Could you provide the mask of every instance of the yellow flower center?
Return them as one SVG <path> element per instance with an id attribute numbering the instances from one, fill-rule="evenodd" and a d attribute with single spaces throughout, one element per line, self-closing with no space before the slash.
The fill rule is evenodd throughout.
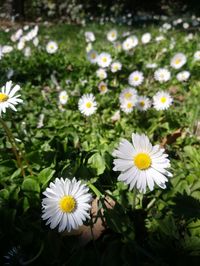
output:
<path id="1" fill-rule="evenodd" d="M 130 99 L 132 97 L 132 93 L 128 92 L 124 94 L 124 96 L 126 99 Z"/>
<path id="2" fill-rule="evenodd" d="M 127 108 L 130 109 L 133 107 L 133 104 L 129 102 L 127 104 Z"/>
<path id="3" fill-rule="evenodd" d="M 115 32 L 112 32 L 111 35 L 114 39 L 115 36 Z"/>
<path id="4" fill-rule="evenodd" d="M 135 80 L 133 81 L 138 81 L 139 79 L 138 75 L 137 77 L 136 75 L 133 79 Z"/>
<path id="5" fill-rule="evenodd" d="M 101 85 L 100 88 L 100 90 L 104 92 L 104 90 L 105 92 L 107 88 L 106 85 Z"/>
<path id="6" fill-rule="evenodd" d="M 167 97 L 161 97 L 160 101 L 163 103 L 165 103 L 167 99 L 165 98 Z"/>
<path id="7" fill-rule="evenodd" d="M 91 102 L 87 102 L 86 105 L 87 108 L 91 108 L 92 107 L 92 103 Z"/>
<path id="8" fill-rule="evenodd" d="M 92 53 L 91 56 L 92 59 L 95 59 L 96 58 L 96 54 L 94 53 Z"/>
<path id="9" fill-rule="evenodd" d="M 145 104 L 144 101 L 142 101 L 138 104 L 140 104 L 140 106 L 144 107 Z"/>
<path id="10" fill-rule="evenodd" d="M 2 93 L 0 93 L 0 102 L 4 102 L 8 100 L 9 98 L 6 94 Z"/>
<path id="11" fill-rule="evenodd" d="M 178 64 L 176 65 L 180 64 L 181 60 L 179 58 L 175 60 L 175 64 Z"/>
<path id="12" fill-rule="evenodd" d="M 135 166 L 140 170 L 144 170 L 148 169 L 151 165 L 151 161 L 152 163 L 150 156 L 148 154 L 144 153 L 138 153 L 133 159 Z"/>
<path id="13" fill-rule="evenodd" d="M 102 61 L 106 63 L 107 62 L 107 58 L 105 56 L 104 58 L 103 56 Z"/>
<path id="14" fill-rule="evenodd" d="M 76 206 L 76 202 L 75 200 L 72 196 L 68 195 L 63 197 L 62 197 L 59 202 L 59 206 L 62 212 L 69 213 L 73 212 L 75 210 Z"/>

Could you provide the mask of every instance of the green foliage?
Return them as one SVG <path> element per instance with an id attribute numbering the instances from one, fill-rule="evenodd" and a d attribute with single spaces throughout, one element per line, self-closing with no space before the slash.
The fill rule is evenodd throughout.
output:
<path id="1" fill-rule="evenodd" d="M 192 42 L 184 42 L 185 32 L 178 30 L 173 30 L 166 34 L 163 43 L 151 42 L 145 47 L 141 44 L 136 47 L 134 53 L 117 52 L 105 38 L 106 34 L 114 25 L 101 25 L 94 24 L 84 27 L 63 24 L 40 28 L 39 35 L 40 44 L 38 48 L 31 46 L 32 55 L 26 58 L 22 52 L 15 49 L 12 53 L 3 56 L 0 62 L 0 84 L 6 83 L 8 70 L 14 69 L 12 81 L 21 85 L 21 96 L 24 100 L 23 104 L 17 106 L 17 112 L 7 112 L 3 117 L 7 125 L 12 131 L 22 163 L 24 174 L 18 166 L 10 144 L 0 126 L 0 240 L 4 244 L 0 252 L 3 258 L 9 251 L 16 247 L 12 255 L 14 263 L 9 265 L 102 265 L 159 265 L 198 265 L 200 254 L 200 166 L 199 138 L 195 126 L 199 119 L 199 63 L 192 60 L 199 43 L 199 36 L 195 33 Z M 93 197 L 99 199 L 96 216 L 103 221 L 103 230 L 97 239 L 82 240 L 80 235 L 58 234 L 56 230 L 50 230 L 41 219 L 41 202 L 43 192 L 56 177 L 71 178 L 75 177 L 88 183 Z M 169 181 L 165 190 L 155 187 L 155 191 L 149 191 L 144 195 L 138 194 L 134 200 L 133 195 L 123 183 L 117 181 L 118 174 L 112 171 L 113 165 L 112 153 L 122 137 L 130 140 L 132 132 L 147 133 L 152 143 L 164 145 L 171 161 L 173 177 Z M 119 120 L 115 121 L 111 118 L 119 108 L 118 98 L 121 90 L 127 86 L 127 77 L 135 69 L 142 70 L 147 78 L 138 90 L 139 94 L 151 97 L 160 89 L 170 90 L 175 102 L 167 111 L 158 112 L 152 108 L 144 113 L 135 109 L 128 115 L 122 112 Z M 93 45 L 98 52 L 108 51 L 114 60 L 120 60 L 123 66 L 121 71 L 115 75 L 109 71 L 107 80 L 109 91 L 104 96 L 98 93 L 98 80 L 95 72 L 97 68 L 86 61 L 84 33 L 89 30 L 94 31 L 97 40 Z M 181 50 L 189 57 L 185 68 L 191 71 L 190 81 L 179 83 L 176 78 L 177 71 L 173 69 L 172 78 L 169 83 L 160 84 L 152 79 L 154 70 L 145 68 L 146 64 L 155 62 L 160 66 L 168 66 L 172 55 Z M 98 104 L 98 112 L 90 117 L 84 117 L 77 109 L 79 97 L 85 93 L 94 93 Z M 159 34 L 158 27 L 155 25 L 144 28 L 116 27 L 123 42 L 122 32 L 129 30 L 139 37 L 148 30 L 154 38 Z M 51 55 L 46 52 L 45 45 L 49 39 L 57 40 L 59 48 L 58 52 Z M 69 96 L 67 104 L 61 107 L 57 101 L 60 90 L 65 90 Z M 176 39 L 176 48 L 166 50 L 168 54 L 160 53 L 163 48 L 169 47 L 171 37 Z M 100 229 L 86 221 L 87 228 L 90 233 L 92 227 L 94 239 Z M 1 44 L 10 43 L 9 33 L 0 35 Z M 110 206 L 107 197 L 113 201 Z"/>

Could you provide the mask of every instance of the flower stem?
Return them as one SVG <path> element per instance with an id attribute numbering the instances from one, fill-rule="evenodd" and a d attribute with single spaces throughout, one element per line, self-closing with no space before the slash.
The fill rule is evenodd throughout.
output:
<path id="1" fill-rule="evenodd" d="M 16 144 L 13 136 L 11 131 L 6 124 L 2 118 L 0 118 L 0 121 L 5 131 L 9 141 L 12 147 L 12 150 L 16 158 L 18 166 L 21 170 L 21 172 L 23 176 L 24 177 L 25 177 L 25 173 L 23 168 L 21 160 L 16 148 Z"/>
<path id="2" fill-rule="evenodd" d="M 134 188 L 133 193 L 132 206 L 132 210 L 135 210 L 136 204 L 137 190 L 138 189 Z"/>

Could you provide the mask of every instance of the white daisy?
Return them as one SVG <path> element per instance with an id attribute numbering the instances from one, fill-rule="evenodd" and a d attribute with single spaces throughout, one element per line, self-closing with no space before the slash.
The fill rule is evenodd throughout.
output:
<path id="1" fill-rule="evenodd" d="M 160 35 L 155 38 L 156 42 L 160 42 L 166 39 L 165 38 L 163 35 Z"/>
<path id="2" fill-rule="evenodd" d="M 125 40 L 124 41 L 122 44 L 122 49 L 126 51 L 128 51 L 137 46 L 138 42 L 138 38 L 135 36 L 131 36 L 129 37 Z"/>
<path id="3" fill-rule="evenodd" d="M 151 101 L 148 97 L 144 96 L 139 96 L 137 100 L 137 102 L 136 106 L 140 111 L 144 111 L 148 110 L 151 106 Z"/>
<path id="4" fill-rule="evenodd" d="M 97 108 L 97 104 L 95 100 L 95 96 L 94 98 L 93 94 L 86 94 L 84 95 L 80 98 L 78 103 L 78 107 L 81 113 L 85 115 L 85 116 L 89 116 L 93 114 L 93 112 L 94 114 Z"/>
<path id="5" fill-rule="evenodd" d="M 156 93 L 153 97 L 153 105 L 155 109 L 159 111 L 160 110 L 164 110 L 168 109 L 171 105 L 173 101 L 173 100 L 169 93 L 164 91 L 160 91 Z"/>
<path id="6" fill-rule="evenodd" d="M 144 79 L 143 73 L 139 71 L 135 71 L 131 73 L 128 78 L 129 85 L 136 87 L 137 86 L 141 85 Z"/>
<path id="7" fill-rule="evenodd" d="M 95 50 L 90 50 L 87 54 L 87 59 L 93 64 L 95 64 L 97 62 L 98 54 Z"/>
<path id="8" fill-rule="evenodd" d="M 111 56 L 110 55 L 110 54 L 103 52 L 100 54 L 99 55 L 97 59 L 97 63 L 100 67 L 104 68 L 109 66 L 112 60 Z"/>
<path id="9" fill-rule="evenodd" d="M 170 64 L 171 66 L 172 67 L 176 69 L 178 69 L 182 67 L 186 62 L 187 60 L 186 56 L 182 53 L 178 53 L 176 54 L 175 54 L 171 60 Z"/>
<path id="10" fill-rule="evenodd" d="M 149 33 L 145 33 L 144 35 L 143 33 L 141 40 L 143 44 L 146 44 L 150 42 L 151 38 L 151 34 Z"/>
<path id="11" fill-rule="evenodd" d="M 24 52 L 24 56 L 28 57 L 31 56 L 31 48 L 29 47 L 25 47 L 24 51 L 22 52 Z"/>
<path id="12" fill-rule="evenodd" d="M 113 62 L 111 65 L 111 72 L 114 73 L 121 70 L 122 68 L 122 64 L 120 62 L 116 61 L 117 62 Z"/>
<path id="13" fill-rule="evenodd" d="M 170 81 L 171 76 L 170 72 L 168 72 L 170 71 L 164 68 L 160 68 L 156 70 L 154 74 L 155 81 L 156 80 L 160 82 L 160 83 L 167 82 L 169 79 Z"/>
<path id="14" fill-rule="evenodd" d="M 107 84 L 106 83 L 102 81 L 102 83 L 101 81 L 98 85 L 98 88 L 100 92 L 100 94 L 105 94 L 108 90 Z"/>
<path id="15" fill-rule="evenodd" d="M 86 42 L 94 42 L 95 40 L 95 36 L 93 32 L 85 32 L 85 36 Z"/>
<path id="16" fill-rule="evenodd" d="M 198 61 L 199 59 L 200 61 L 200 51 L 196 51 L 194 54 L 194 59 Z"/>
<path id="17" fill-rule="evenodd" d="M 46 46 L 46 51 L 50 54 L 52 54 L 56 53 L 56 52 L 58 48 L 58 46 L 56 42 L 54 41 L 49 41 L 47 45 Z"/>
<path id="18" fill-rule="evenodd" d="M 81 184 L 81 181 L 77 181 L 74 177 L 72 180 L 68 179 L 60 179 L 56 178 L 55 182 L 51 182 L 48 188 L 43 193 L 45 197 L 42 201 L 42 219 L 47 220 L 46 225 L 50 224 L 50 228 L 53 229 L 58 226 L 58 231 L 61 232 L 65 230 L 69 232 L 74 229 L 78 229 L 89 216 L 89 211 L 91 207 L 90 203 L 92 198 L 88 192 L 88 188 L 85 184 Z"/>
<path id="19" fill-rule="evenodd" d="M 114 29 L 112 30 L 111 30 L 107 33 L 107 37 L 108 41 L 112 42 L 116 41 L 118 34 L 116 30 Z"/>
<path id="20" fill-rule="evenodd" d="M 61 91 L 59 94 L 59 101 L 61 105 L 65 105 L 67 102 L 69 97 L 66 91 Z"/>
<path id="21" fill-rule="evenodd" d="M 166 188 L 165 182 L 169 181 L 166 176 L 171 177 L 171 173 L 166 170 L 166 168 L 170 167 L 170 162 L 168 156 L 162 148 L 158 145 L 152 146 L 147 136 L 143 134 L 141 135 L 132 133 L 132 138 L 132 143 L 131 143 L 125 139 L 122 139 L 119 145 L 118 149 L 114 150 L 113 156 L 118 158 L 114 160 L 114 171 L 121 171 L 121 173 L 118 177 L 118 180 L 121 181 L 130 186 L 129 189 L 132 190 L 135 186 L 140 192 L 145 193 L 147 185 L 152 192 L 155 184 L 162 188 Z"/>
<path id="22" fill-rule="evenodd" d="M 180 81 L 187 81 L 188 80 L 190 76 L 190 72 L 188 71 L 181 71 L 183 72 L 179 72 L 176 77 L 177 77 L 177 80 Z"/>
<path id="23" fill-rule="evenodd" d="M 2 112 L 5 113 L 7 108 L 11 108 L 12 110 L 17 111 L 15 107 L 18 103 L 22 103 L 24 101 L 18 97 L 20 97 L 20 94 L 16 95 L 15 96 L 16 92 L 20 90 L 20 86 L 19 85 L 15 85 L 12 89 L 12 81 L 8 81 L 5 86 L 2 87 L 0 94 L 0 117 Z"/>
<path id="24" fill-rule="evenodd" d="M 134 89 L 129 87 L 124 89 L 123 89 L 119 96 L 119 99 L 120 103 L 121 103 L 127 100 L 130 101 L 134 104 L 137 102 L 137 91 Z"/>
<path id="25" fill-rule="evenodd" d="M 153 69 L 157 67 L 157 64 L 155 63 L 147 63 L 146 66 L 146 68 L 151 69 Z"/>
<path id="26" fill-rule="evenodd" d="M 105 69 L 99 68 L 96 72 L 97 77 L 102 80 L 107 78 L 107 71 L 106 73 Z"/>
<path id="27" fill-rule="evenodd" d="M 125 100 L 121 102 L 120 105 L 121 110 L 126 113 L 130 113 L 134 110 L 133 109 L 135 106 L 134 102 L 130 100 Z"/>
<path id="28" fill-rule="evenodd" d="M 3 46 L 2 46 L 1 50 L 2 54 L 6 54 L 12 52 L 13 51 L 13 47 L 9 45 L 5 45 Z"/>

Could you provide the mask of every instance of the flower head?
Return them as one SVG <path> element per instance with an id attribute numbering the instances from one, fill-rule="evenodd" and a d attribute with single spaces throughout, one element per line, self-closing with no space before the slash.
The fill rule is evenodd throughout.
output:
<path id="1" fill-rule="evenodd" d="M 141 135 L 132 133 L 132 143 L 123 138 L 120 143 L 118 148 L 113 152 L 113 156 L 118 158 L 114 160 L 114 171 L 121 171 L 121 173 L 118 177 L 118 180 L 121 181 L 130 186 L 131 191 L 135 186 L 140 192 L 145 193 L 146 191 L 146 187 L 148 186 L 150 190 L 153 190 L 155 184 L 162 188 L 166 188 L 165 183 L 168 181 L 167 176 L 171 176 L 171 173 L 165 169 L 171 166 L 168 158 L 167 160 L 168 155 L 164 151 L 164 149 L 161 149 L 159 145 L 153 146 L 150 142 L 147 136 L 143 134 Z"/>
<path id="2" fill-rule="evenodd" d="M 116 30 L 114 29 L 112 30 L 111 30 L 107 33 L 107 37 L 108 41 L 112 42 L 116 41 L 117 37 L 117 35 L 118 35 Z"/>
<path id="3" fill-rule="evenodd" d="M 99 68 L 96 72 L 97 77 L 102 80 L 107 78 L 107 71 L 106 73 L 105 69 L 101 68 Z"/>
<path id="4" fill-rule="evenodd" d="M 148 97 L 144 96 L 139 96 L 137 100 L 137 102 L 136 107 L 141 111 L 147 111 L 151 106 L 151 101 Z"/>
<path id="5" fill-rule="evenodd" d="M 137 101 L 137 91 L 133 88 L 129 87 L 124 89 L 123 89 L 119 96 L 119 99 L 120 103 L 121 103 L 127 100 L 132 101 L 134 105 Z"/>
<path id="6" fill-rule="evenodd" d="M 102 81 L 98 84 L 98 87 L 100 94 L 104 94 L 108 91 L 108 87 L 106 83 Z"/>
<path id="7" fill-rule="evenodd" d="M 121 70 L 122 68 L 122 64 L 120 62 L 116 61 L 112 63 L 111 66 L 111 72 L 114 73 Z"/>
<path id="8" fill-rule="evenodd" d="M 49 41 L 47 45 L 46 46 L 46 51 L 50 54 L 52 54 L 56 53 L 56 52 L 58 48 L 58 46 L 56 42 L 54 41 Z"/>
<path id="9" fill-rule="evenodd" d="M 67 102 L 69 97 L 66 91 L 61 91 L 59 94 L 59 101 L 61 105 L 65 105 Z"/>
<path id="10" fill-rule="evenodd" d="M 90 50 L 87 54 L 87 59 L 93 64 L 95 64 L 97 62 L 98 54 L 95 50 Z"/>
<path id="11" fill-rule="evenodd" d="M 85 116 L 89 116 L 93 114 L 93 112 L 94 114 L 97 108 L 97 104 L 95 100 L 95 96 L 94 98 L 93 94 L 86 94 L 84 95 L 80 98 L 78 103 L 78 107 L 81 113 L 85 115 Z"/>
<path id="12" fill-rule="evenodd" d="M 172 68 L 177 69 L 181 68 L 187 61 L 187 60 L 186 56 L 182 53 L 178 53 L 176 54 L 175 54 L 171 60 L 170 64 Z"/>
<path id="13" fill-rule="evenodd" d="M 159 81 L 161 83 L 168 82 L 166 81 L 170 80 L 171 76 L 171 73 L 169 72 L 170 71 L 164 68 L 160 68 L 156 70 L 154 74 L 154 76 L 155 80 Z"/>
<path id="14" fill-rule="evenodd" d="M 171 105 L 173 101 L 173 100 L 169 93 L 164 91 L 160 91 L 156 93 L 153 97 L 153 105 L 155 109 L 159 111 L 160 110 L 164 110 L 168 109 Z"/>
<path id="15" fill-rule="evenodd" d="M 137 86 L 141 85 L 144 79 L 143 73 L 139 71 L 135 71 L 131 73 L 128 78 L 129 85 L 136 87 Z"/>
<path id="16" fill-rule="evenodd" d="M 182 71 L 178 73 L 177 76 L 176 75 L 178 81 L 187 81 L 188 80 L 190 76 L 190 72 L 188 71 Z"/>
<path id="17" fill-rule="evenodd" d="M 20 86 L 19 85 L 15 85 L 12 89 L 12 81 L 8 81 L 5 86 L 2 87 L 0 94 L 0 117 L 2 112 L 5 113 L 7 108 L 11 108 L 12 110 L 17 111 L 15 107 L 18 103 L 22 103 L 24 101 L 18 97 L 20 97 L 20 94 L 16 95 L 15 96 L 16 92 L 20 90 Z"/>
<path id="18" fill-rule="evenodd" d="M 151 34 L 149 33 L 144 33 L 142 36 L 141 40 L 143 44 L 146 44 L 150 42 L 151 38 Z"/>
<path id="19" fill-rule="evenodd" d="M 88 192 L 88 188 L 85 184 L 81 184 L 81 181 L 77 181 L 74 177 L 72 180 L 68 179 L 60 179 L 56 178 L 55 182 L 51 182 L 48 188 L 43 193 L 45 197 L 42 201 L 42 219 L 47 220 L 46 224 L 50 224 L 50 228 L 53 229 L 58 226 L 58 231 L 61 232 L 65 230 L 70 231 L 73 229 L 78 229 L 89 216 L 88 212 L 91 207 L 90 203 L 92 198 Z"/>
<path id="20" fill-rule="evenodd" d="M 109 66 L 112 60 L 110 54 L 104 52 L 100 54 L 99 55 L 97 59 L 97 63 L 100 67 L 104 68 Z"/>

